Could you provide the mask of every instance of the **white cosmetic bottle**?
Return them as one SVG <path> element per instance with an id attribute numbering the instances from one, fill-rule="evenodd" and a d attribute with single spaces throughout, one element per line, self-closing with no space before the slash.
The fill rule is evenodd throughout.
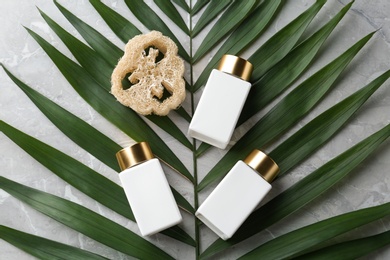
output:
<path id="1" fill-rule="evenodd" d="M 230 140 L 247 97 L 251 86 L 249 82 L 253 68 L 252 64 L 245 60 L 236 56 L 230 55 L 224 55 L 221 60 L 218 69 L 213 69 L 207 82 L 189 127 L 188 135 L 192 137 L 222 149 L 225 149 Z"/>
<path id="2" fill-rule="evenodd" d="M 243 161 L 239 160 L 202 204 L 198 209 L 195 215 L 221 238 L 224 240 L 230 239 L 233 235 L 271 189 L 270 182 L 275 178 L 279 171 L 279 167 L 269 156 L 258 150 L 253 150 Z"/>
<path id="3" fill-rule="evenodd" d="M 127 198 L 131 207 L 142 236 L 146 236 L 151 235 L 173 226 L 181 222 L 182 218 L 160 163 L 154 156 L 147 142 L 141 142 L 127 148 L 123 149 L 116 154 L 118 162 L 122 171 L 119 175 L 120 180 L 124 189 Z"/>

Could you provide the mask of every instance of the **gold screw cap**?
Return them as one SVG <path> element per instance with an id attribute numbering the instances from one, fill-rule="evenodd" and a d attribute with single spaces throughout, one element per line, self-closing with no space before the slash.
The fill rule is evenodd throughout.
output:
<path id="1" fill-rule="evenodd" d="M 148 143 L 146 142 L 141 142 L 133 145 L 129 147 L 123 149 L 116 153 L 116 157 L 120 167 L 122 171 L 126 169 L 136 165 L 143 162 L 154 158 L 154 156 Z"/>
<path id="2" fill-rule="evenodd" d="M 223 72 L 234 75 L 246 81 L 249 81 L 253 70 L 253 65 L 248 61 L 242 58 L 232 55 L 227 54 L 222 57 L 218 67 L 217 69 Z"/>
<path id="3" fill-rule="evenodd" d="M 273 161 L 273 159 L 261 151 L 256 149 L 255 148 L 244 160 L 244 162 L 249 166 L 258 172 L 267 182 L 271 183 L 277 175 L 279 172 L 279 168 L 277 164 Z"/>

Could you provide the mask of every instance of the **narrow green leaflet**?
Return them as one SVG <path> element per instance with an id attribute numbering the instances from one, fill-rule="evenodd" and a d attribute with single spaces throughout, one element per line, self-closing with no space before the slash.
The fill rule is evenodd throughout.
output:
<path id="1" fill-rule="evenodd" d="M 141 22 L 150 30 L 156 30 L 171 38 L 175 42 L 178 47 L 178 52 L 181 57 L 185 60 L 189 62 L 190 58 L 188 54 L 183 47 L 180 42 L 172 32 L 156 13 L 142 0 L 125 0 L 126 5 L 128 6 L 131 11 L 137 18 Z"/>
<path id="2" fill-rule="evenodd" d="M 171 0 L 186 11 L 189 12 L 190 10 L 189 6 L 188 5 L 185 0 Z"/>
<path id="3" fill-rule="evenodd" d="M 104 257 L 81 249 L 37 236 L 33 235 L 23 232 L 1 225 L 0 226 L 0 238 L 39 259 L 68 259 L 70 260 L 75 259 L 96 260 L 109 259 Z"/>
<path id="4" fill-rule="evenodd" d="M 138 142 L 147 140 L 149 143 L 155 155 L 178 171 L 189 180 L 194 181 L 192 176 L 183 164 L 154 131 L 133 111 L 119 104 L 111 94 L 100 86 L 84 69 L 61 53 L 41 37 L 32 31 L 27 29 L 30 34 L 45 51 L 70 84 L 79 94 L 79 95 L 104 117 L 115 125 L 134 140 Z"/>
<path id="5" fill-rule="evenodd" d="M 353 2 L 347 5 L 324 26 L 294 49 L 285 57 L 268 71 L 265 75 L 252 85 L 250 93 L 247 99 L 238 122 L 236 126 L 240 125 L 258 112 L 276 97 L 284 91 L 295 80 L 296 80 L 312 61 L 317 54 L 320 48 L 331 33 L 350 8 Z"/>
<path id="6" fill-rule="evenodd" d="M 134 257 L 142 259 L 174 259 L 163 251 L 149 242 L 124 227 L 80 205 L 38 190 L 30 188 L 0 176 L 0 188 L 38 211 L 75 230 L 93 239 L 114 249 Z"/>
<path id="7" fill-rule="evenodd" d="M 197 0 L 191 11 L 192 14 L 194 15 L 201 10 L 204 6 L 210 2 L 210 0 Z"/>
<path id="8" fill-rule="evenodd" d="M 153 0 L 157 5 L 180 29 L 188 35 L 189 34 L 189 30 L 186 24 L 178 11 L 171 1 L 163 0 Z"/>
<path id="9" fill-rule="evenodd" d="M 294 259 L 327 260 L 331 259 L 334 260 L 351 260 L 359 258 L 365 256 L 365 255 L 381 248 L 390 244 L 390 230 L 382 233 L 372 236 L 345 242 L 344 242 L 326 247 L 308 254 L 303 255 Z"/>
<path id="10" fill-rule="evenodd" d="M 105 164 L 117 172 L 121 172 L 114 154 L 123 148 L 85 122 L 31 88 L 19 80 L 4 67 L 3 68 L 7 74 L 21 90 L 25 93 L 53 124 L 73 141 L 85 150 Z M 191 213 L 194 213 L 194 209 L 184 197 L 171 186 L 176 201 L 181 208 Z"/>
<path id="11" fill-rule="evenodd" d="M 262 118 L 245 134 L 211 170 L 198 186 L 198 189 L 201 190 L 211 183 L 224 176 L 228 171 L 237 161 L 242 159 L 254 149 L 259 149 L 289 128 L 312 109 L 332 87 L 338 77 L 359 51 L 372 36 L 373 32 L 359 41 L 337 58 L 324 67 L 297 87 L 285 97 Z"/>
<path id="12" fill-rule="evenodd" d="M 110 91 L 111 85 L 110 81 L 112 72 L 114 67 L 110 65 L 99 55 L 93 50 L 73 36 L 61 27 L 54 21 L 40 10 L 42 16 L 53 31 L 57 34 L 81 65 L 99 84 L 103 88 L 108 92 Z M 172 121 L 169 117 L 153 116 L 145 116 L 162 129 L 171 135 L 189 149 L 192 149 L 192 145 L 184 134 Z M 117 60 L 122 56 L 118 56 Z"/>
<path id="13" fill-rule="evenodd" d="M 382 205 L 359 210 L 334 217 L 319 222 L 296 230 L 276 238 L 260 246 L 238 259 L 282 259 L 294 257 L 301 255 L 301 252 L 308 250 L 319 244 L 339 235 L 384 217 L 390 215 L 390 203 L 386 203 Z"/>
<path id="14" fill-rule="evenodd" d="M 234 55 L 236 55 L 241 51 L 251 44 L 256 38 L 260 36 L 264 29 L 275 16 L 276 12 L 281 5 L 285 3 L 285 1 L 279 0 L 265 0 L 239 25 L 217 51 L 213 56 L 201 73 L 193 87 L 193 92 L 199 89 L 206 81 L 209 76 L 212 69 L 216 67 L 220 60 L 223 55 L 227 53 Z"/>
<path id="15" fill-rule="evenodd" d="M 252 82 L 257 80 L 267 71 L 274 65 L 290 52 L 290 50 L 294 47 L 305 30 L 315 16 L 326 2 L 326 0 L 317 0 L 309 9 L 300 15 L 286 26 L 276 33 L 253 54 L 247 59 L 253 64 L 254 68 L 251 80 Z"/>
<path id="16" fill-rule="evenodd" d="M 198 21 L 195 25 L 192 31 L 191 36 L 191 37 L 195 38 L 197 34 L 203 30 L 205 26 L 206 26 L 216 17 L 233 1 L 231 0 L 211 0 L 205 11 L 202 14 Z"/>
<path id="17" fill-rule="evenodd" d="M 128 40 L 141 33 L 141 31 L 125 18 L 119 14 L 108 7 L 99 0 L 89 0 L 95 9 L 111 29 L 125 44 Z"/>
<path id="18" fill-rule="evenodd" d="M 383 142 L 390 136 L 390 124 L 383 128 L 362 141 L 330 161 L 291 187 L 274 198 L 263 206 L 253 212 L 251 215 L 230 240 L 224 241 L 221 239 L 216 240 L 213 244 L 202 253 L 202 257 L 209 257 L 230 247 L 258 233 L 291 214 L 295 212 L 325 192 L 345 177 L 364 160 Z"/>
<path id="19" fill-rule="evenodd" d="M 365 102 L 390 76 L 390 71 L 387 71 L 373 81 L 369 84 L 318 116 L 285 141 L 272 151 L 269 155 L 277 162 L 280 169 L 279 177 L 285 174 L 290 169 L 295 166 L 305 158 L 310 155 L 336 133 L 354 114 Z"/>
<path id="20" fill-rule="evenodd" d="M 209 32 L 200 45 L 193 58 L 192 62 L 195 63 L 201 58 L 209 51 L 228 33 L 240 24 L 243 19 L 247 16 L 252 9 L 256 3 L 256 0 L 248 0 L 246 1 L 234 1 L 222 15 Z"/>
<path id="21" fill-rule="evenodd" d="M 60 11 L 66 18 L 76 29 L 80 34 L 92 48 L 98 54 L 107 62 L 112 69 L 107 72 L 108 74 L 115 67 L 118 62 L 119 58 L 123 56 L 123 50 L 122 50 L 111 42 L 100 33 L 91 26 L 84 22 L 73 14 L 68 10 L 61 5 L 56 1 L 54 1 L 55 4 Z M 116 20 L 118 16 L 113 15 L 106 19 L 111 19 L 115 25 L 121 24 Z M 131 30 L 132 33 L 127 34 L 134 36 L 142 32 L 135 30 Z M 100 5 L 105 5 L 98 1 Z M 102 13 L 105 13 L 103 8 Z M 123 26 L 121 29 L 123 30 Z M 44 16 L 48 17 L 47 15 Z"/>

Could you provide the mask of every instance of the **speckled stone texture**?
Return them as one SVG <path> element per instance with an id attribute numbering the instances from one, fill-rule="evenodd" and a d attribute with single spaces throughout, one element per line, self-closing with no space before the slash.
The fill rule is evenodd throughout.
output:
<path id="1" fill-rule="evenodd" d="M 32 29 L 68 56 L 72 57 L 65 46 L 43 20 L 36 7 L 41 9 L 74 35 L 81 39 L 76 31 L 59 12 L 52 1 L 42 0 L 2 0 L 0 6 L 0 61 L 18 77 L 32 87 L 71 112 L 75 114 L 123 146 L 130 144 L 131 140 L 91 108 L 70 86 L 44 52 L 22 26 Z M 323 111 L 365 85 L 390 68 L 390 2 L 386 0 L 356 0 L 352 8 L 326 42 L 318 58 L 298 83 L 332 60 L 359 39 L 373 31 L 377 31 L 373 38 L 350 65 L 337 83 L 337 87 L 307 116 L 281 138 L 283 140 Z M 342 182 L 295 214 L 219 256 L 225 259 L 234 259 L 251 249 L 257 244 L 305 225 L 349 211 L 390 202 L 390 142 L 388 141 Z M 72 142 L 53 125 L 6 75 L 0 68 L 0 119 L 37 138 L 73 157 L 119 184 L 118 175 Z M 390 82 L 387 82 L 334 138 L 288 174 L 274 183 L 270 198 L 284 190 L 337 155 L 390 122 Z M 137 226 L 92 200 L 54 175 L 6 137 L 0 133 L 0 174 L 10 179 L 78 203 L 93 210 L 138 233 Z M 64 226 L 23 204 L 0 189 L 0 224 L 96 252 L 112 259 L 127 259 L 127 257 Z M 67 1 L 58 1 L 89 24 L 96 28 L 121 48 L 125 45 L 114 35 L 88 2 L 75 0 Z M 242 55 L 245 59 L 268 38 L 312 4 L 313 0 L 287 1 L 286 7 L 258 41 Z M 194 249 L 161 235 L 147 238 L 177 259 L 194 259 Z M 307 36 L 334 16 L 348 1 L 329 0 L 308 28 Z M 385 218 L 336 239 L 366 236 L 390 229 L 390 218 Z M 192 170 L 192 154 L 169 135 L 153 126 L 188 168 Z M 222 150 L 212 149 L 197 162 L 200 180 L 224 154 Z M 166 167 L 169 182 L 181 192 L 189 201 L 193 201 L 193 186 Z M 0 259 L 33 259 L 32 257 L 0 239 Z M 103 2 L 135 23 L 143 32 L 148 32 L 128 10 L 123 1 L 105 0 Z M 215 234 L 203 226 L 201 230 L 202 248 L 204 249 L 216 239 Z M 366 257 L 366 259 L 390 259 L 390 246 Z M 193 219 L 187 213 L 183 213 L 185 221 L 180 225 L 193 236 Z M 194 72 L 196 78 L 215 52 L 211 52 L 196 65 Z M 262 115 L 257 115 L 252 121 L 237 129 L 232 144 Z M 171 26 L 184 46 L 189 49 L 189 40 L 178 28 Z M 186 134 L 188 123 L 172 114 L 172 118 Z M 206 33 L 202 32 L 193 42 L 195 50 Z M 200 194 L 200 202 L 204 200 L 214 187 L 211 187 Z M 190 94 L 182 106 L 190 112 Z M 199 100 L 202 90 L 195 94 L 195 100 Z"/>

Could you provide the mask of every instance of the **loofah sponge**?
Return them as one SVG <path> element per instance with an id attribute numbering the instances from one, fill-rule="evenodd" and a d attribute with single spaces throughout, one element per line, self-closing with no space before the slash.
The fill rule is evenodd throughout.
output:
<path id="1" fill-rule="evenodd" d="M 131 108 L 140 114 L 145 115 L 153 114 L 160 115 L 167 115 L 171 109 L 177 109 L 185 98 L 186 93 L 185 88 L 185 82 L 183 78 L 184 70 L 184 62 L 177 54 L 178 49 L 175 43 L 169 38 L 156 31 L 153 31 L 147 34 L 135 36 L 126 44 L 124 56 L 119 61 L 112 74 L 111 81 L 112 85 L 111 92 L 117 99 L 122 104 Z M 132 86 L 127 89 L 123 89 L 122 80 L 127 76 Z M 156 62 L 160 51 L 164 56 L 160 61 Z M 162 100 L 165 89 L 170 96 Z M 148 54 L 144 51 L 147 50 Z"/>

